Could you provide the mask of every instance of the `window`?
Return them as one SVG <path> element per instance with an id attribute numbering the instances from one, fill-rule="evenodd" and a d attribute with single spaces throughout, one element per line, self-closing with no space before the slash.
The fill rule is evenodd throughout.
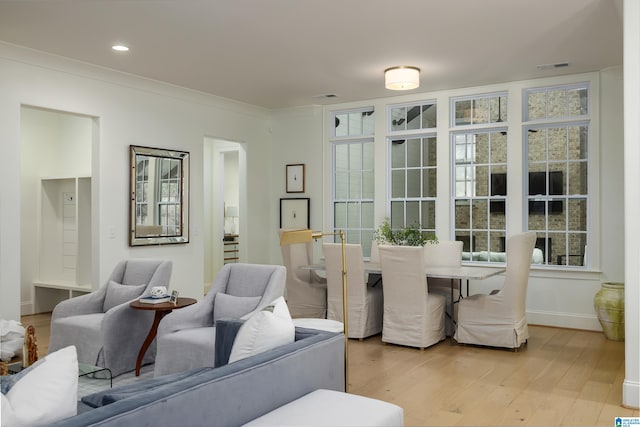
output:
<path id="1" fill-rule="evenodd" d="M 588 236 L 588 181 L 589 163 L 588 158 L 590 119 L 589 114 L 589 88 L 587 84 L 569 86 L 540 88 L 525 90 L 525 120 L 530 122 L 524 125 L 525 131 L 527 184 L 527 227 L 538 234 L 539 247 L 544 255 L 544 263 L 548 265 L 573 266 L 584 266 Z"/>
<path id="2" fill-rule="evenodd" d="M 394 105 L 389 107 L 387 121 L 389 132 L 388 142 L 390 153 L 390 224 L 393 229 L 416 225 L 425 235 L 435 235 L 435 207 L 437 192 L 437 142 L 435 134 L 437 107 L 434 101 L 415 104 Z"/>
<path id="3" fill-rule="evenodd" d="M 454 98 L 451 101 L 451 137 L 453 164 L 454 235 L 456 240 L 463 242 L 464 259 L 468 261 L 491 261 L 491 252 L 504 252 L 506 229 L 507 175 L 507 133 L 504 123 L 507 119 L 507 96 L 503 93 Z M 463 126 L 468 130 L 457 131 L 456 128 Z"/>
<path id="4" fill-rule="evenodd" d="M 351 111 L 333 113 L 332 150 L 332 200 L 334 232 L 341 229 L 345 231 L 347 243 L 360 243 L 363 248 L 363 255 L 368 257 L 374 230 L 374 143 L 372 138 L 374 121 L 374 109 L 363 109 Z"/>

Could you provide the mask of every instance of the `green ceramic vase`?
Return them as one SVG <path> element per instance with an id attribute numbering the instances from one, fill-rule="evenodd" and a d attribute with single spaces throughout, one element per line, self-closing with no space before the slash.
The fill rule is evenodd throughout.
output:
<path id="1" fill-rule="evenodd" d="M 625 334 L 624 327 L 624 283 L 602 283 L 601 288 L 596 294 L 594 298 L 594 307 L 599 321 L 606 337 L 611 340 L 620 341 L 624 341 Z"/>

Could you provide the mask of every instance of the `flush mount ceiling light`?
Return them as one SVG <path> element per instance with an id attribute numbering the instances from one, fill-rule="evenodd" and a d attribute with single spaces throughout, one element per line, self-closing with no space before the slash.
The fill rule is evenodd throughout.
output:
<path id="1" fill-rule="evenodd" d="M 114 45 L 113 44 L 112 49 L 119 52 L 125 52 L 129 51 L 129 47 L 124 45 Z"/>
<path id="2" fill-rule="evenodd" d="M 385 70 L 385 88 L 392 90 L 411 90 L 419 87 L 420 68 L 410 66 L 395 66 L 397 67 L 392 67 Z"/>

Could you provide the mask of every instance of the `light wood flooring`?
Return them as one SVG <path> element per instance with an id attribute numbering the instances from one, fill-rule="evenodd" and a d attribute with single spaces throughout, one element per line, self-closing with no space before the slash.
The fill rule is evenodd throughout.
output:
<path id="1" fill-rule="evenodd" d="M 624 376 L 624 343 L 606 340 L 603 333 L 536 326 L 530 325 L 529 344 L 517 352 L 471 346 L 451 345 L 448 340 L 424 350 L 382 344 L 380 335 L 360 341 L 349 340 L 349 392 L 389 401 L 404 408 L 406 426 L 613 426 L 615 417 L 639 417 L 639 411 L 621 407 L 621 393 Z M 50 313 L 22 317 L 23 325 L 35 325 L 40 355 L 45 355 L 48 348 Z"/>

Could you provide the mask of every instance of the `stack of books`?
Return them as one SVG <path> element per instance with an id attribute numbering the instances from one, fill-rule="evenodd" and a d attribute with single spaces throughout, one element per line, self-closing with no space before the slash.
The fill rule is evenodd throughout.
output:
<path id="1" fill-rule="evenodd" d="M 170 301 L 170 296 L 168 295 L 164 295 L 166 296 L 157 297 L 149 296 L 145 297 L 141 297 L 139 300 L 140 303 L 149 304 L 156 304 Z"/>

